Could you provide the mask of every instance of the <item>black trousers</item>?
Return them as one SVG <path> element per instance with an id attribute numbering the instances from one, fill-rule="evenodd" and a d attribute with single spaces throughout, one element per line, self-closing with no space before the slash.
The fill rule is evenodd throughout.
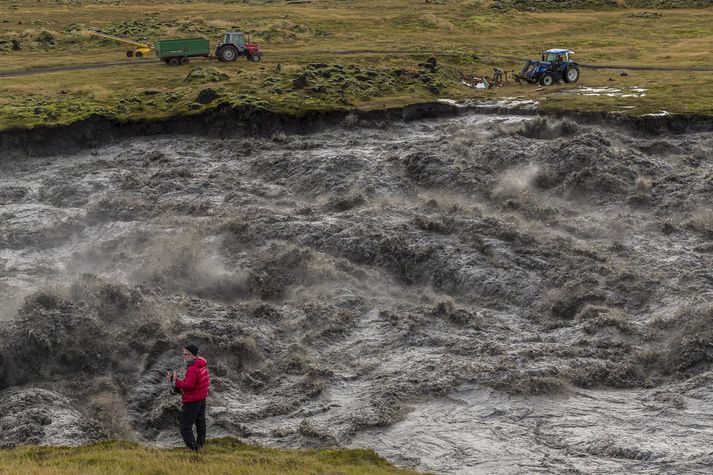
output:
<path id="1" fill-rule="evenodd" d="M 180 416 L 179 422 L 181 434 L 187 447 L 192 450 L 196 450 L 200 448 L 205 444 L 206 436 L 206 421 L 205 417 L 206 407 L 206 399 L 189 403 L 183 403 L 183 407 Z M 196 424 L 197 440 L 193 432 L 193 425 Z"/>

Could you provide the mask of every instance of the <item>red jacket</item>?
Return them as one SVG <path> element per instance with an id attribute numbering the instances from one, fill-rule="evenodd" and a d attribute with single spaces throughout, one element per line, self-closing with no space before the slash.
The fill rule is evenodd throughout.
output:
<path id="1" fill-rule="evenodd" d="M 182 401 L 186 403 L 200 401 L 207 398 L 210 385 L 210 378 L 206 360 L 202 357 L 197 357 L 187 369 L 184 379 L 176 379 L 175 384 L 177 388 L 182 390 Z"/>

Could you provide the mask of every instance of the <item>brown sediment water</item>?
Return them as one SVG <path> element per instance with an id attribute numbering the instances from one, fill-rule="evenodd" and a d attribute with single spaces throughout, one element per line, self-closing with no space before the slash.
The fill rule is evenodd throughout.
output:
<path id="1" fill-rule="evenodd" d="M 235 434 L 251 442 L 280 447 L 368 446 L 400 465 L 441 473 L 623 472 L 705 472 L 713 458 L 706 446 L 712 421 L 713 305 L 712 133 L 638 136 L 623 128 L 532 116 L 470 114 L 452 118 L 401 123 L 352 118 L 309 135 L 278 131 L 263 137 L 206 138 L 171 135 L 138 138 L 71 154 L 17 157 L 2 162 L 0 182 L 0 409 L 0 444 L 77 444 L 108 437 L 132 438 L 161 446 L 180 444 L 175 418 L 178 405 L 163 379 L 166 368 L 181 369 L 180 345 L 190 339 L 202 349 L 212 369 L 213 389 L 209 404 L 210 435 Z"/>

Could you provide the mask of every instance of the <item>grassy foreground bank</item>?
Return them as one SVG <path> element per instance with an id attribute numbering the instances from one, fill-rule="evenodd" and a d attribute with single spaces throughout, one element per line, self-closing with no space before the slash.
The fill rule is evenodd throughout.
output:
<path id="1" fill-rule="evenodd" d="M 134 474 L 169 475 L 190 473 L 211 474 L 248 474 L 252 475 L 275 474 L 342 474 L 346 475 L 371 474 L 414 474 L 418 472 L 397 469 L 372 451 L 360 449 L 349 450 L 337 449 L 290 451 L 260 448 L 244 444 L 232 438 L 211 439 L 201 453 L 194 454 L 182 449 L 155 449 L 124 441 L 108 441 L 75 448 L 41 447 L 32 446 L 0 450 L 0 473 L 19 475 L 42 474 L 70 475 L 79 474 Z"/>
<path id="2" fill-rule="evenodd" d="M 633 115 L 669 113 L 713 115 L 713 72 L 584 70 L 579 84 L 543 88 L 510 84 L 498 89 L 474 90 L 463 83 L 462 75 L 493 75 L 493 67 L 519 71 L 523 62 L 511 58 L 536 58 L 540 50 L 562 46 L 574 50 L 580 63 L 679 68 L 697 68 L 713 66 L 713 11 L 705 1 L 569 1 L 563 2 L 459 0 L 352 0 L 250 1 L 18 0 L 2 2 L 0 29 L 0 72 L 104 62 L 124 62 L 125 66 L 0 78 L 0 129 L 70 123 L 95 114 L 125 120 L 192 114 L 226 103 L 297 114 L 304 109 L 362 108 L 370 109 L 447 99 L 526 99 L 538 101 L 543 110 L 610 111 Z M 163 38 L 204 36 L 214 45 L 226 30 L 241 29 L 264 49 L 263 62 L 256 64 L 241 59 L 234 63 L 197 60 L 186 66 L 171 68 L 152 59 L 126 59 L 124 46 L 89 35 L 90 28 L 147 42 Z M 691 6 L 700 8 L 669 8 L 673 6 Z"/>

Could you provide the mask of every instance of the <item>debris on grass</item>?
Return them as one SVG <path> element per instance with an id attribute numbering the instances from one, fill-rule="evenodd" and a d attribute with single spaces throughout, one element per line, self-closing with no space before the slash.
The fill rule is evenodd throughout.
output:
<path id="1" fill-rule="evenodd" d="M 195 82 L 220 82 L 229 80 L 229 76 L 215 68 L 216 67 L 204 68 L 199 66 L 194 68 L 189 72 L 184 81 L 188 83 Z"/>

